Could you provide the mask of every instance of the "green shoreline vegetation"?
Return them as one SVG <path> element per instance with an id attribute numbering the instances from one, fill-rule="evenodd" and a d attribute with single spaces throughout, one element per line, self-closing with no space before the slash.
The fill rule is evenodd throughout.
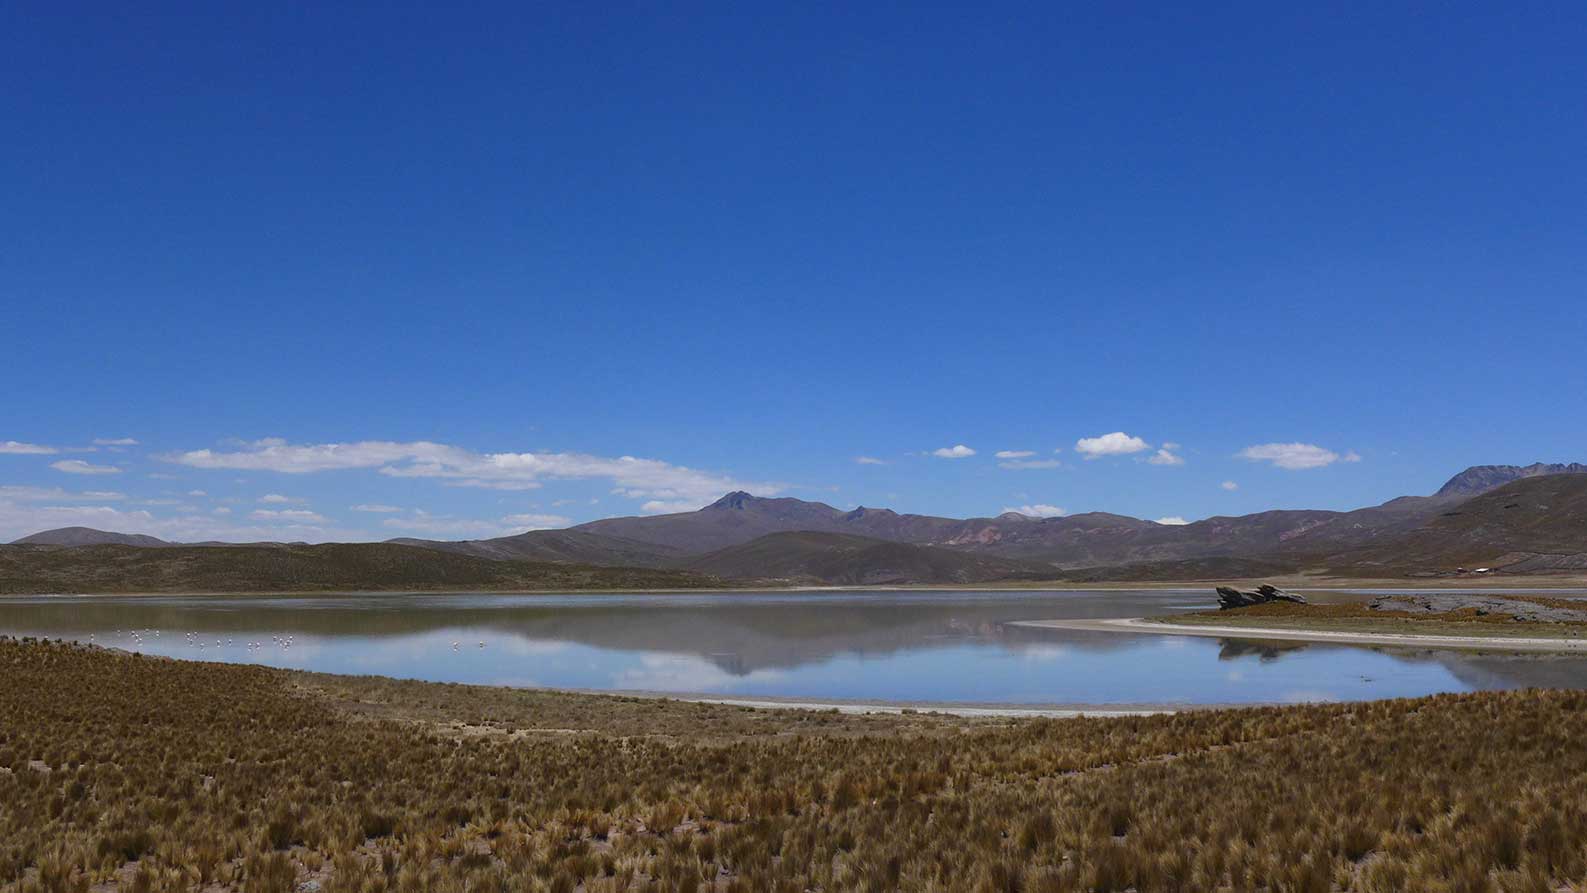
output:
<path id="1" fill-rule="evenodd" d="M 1502 638 L 1587 638 L 1587 622 L 1564 620 L 1543 622 L 1519 620 L 1514 614 L 1465 608 L 1434 612 L 1374 608 L 1362 602 L 1298 604 L 1281 601 L 1241 608 L 1159 616 L 1146 619 L 1160 624 L 1285 630 L 1299 632 L 1324 632 Z M 1527 605 L 1582 612 L 1587 602 L 1531 595 L 1506 595 L 1505 600 L 1519 603 L 1516 610 L 1523 610 Z"/>
<path id="2" fill-rule="evenodd" d="M 312 881 L 326 891 L 915 890 L 1548 891 L 1587 879 L 1587 693 L 1568 691 L 1495 692 L 1349 704 L 1201 711 L 1151 717 L 969 720 L 931 715 L 861 716 L 317 675 L 259 667 L 174 661 L 54 642 L 0 639 L 0 889 L 23 891 L 108 889 L 290 891 Z"/>

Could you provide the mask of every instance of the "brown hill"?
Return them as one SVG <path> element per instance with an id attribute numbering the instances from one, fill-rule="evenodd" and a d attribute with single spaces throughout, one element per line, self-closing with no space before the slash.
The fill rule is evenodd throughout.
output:
<path id="1" fill-rule="evenodd" d="M 607 589 L 708 588 L 724 585 L 715 578 L 688 571 L 600 567 L 557 563 L 492 560 L 390 543 L 211 547 L 177 546 L 156 549 L 117 545 L 74 547 L 0 546 L 0 594 L 61 593 L 357 591 L 549 591 Z"/>
<path id="2" fill-rule="evenodd" d="M 1470 467 L 1450 479 L 1435 495 L 1439 497 L 1454 497 L 1467 498 L 1490 491 L 1513 481 L 1533 477 L 1563 474 L 1587 474 L 1587 465 L 1579 463 L 1535 463 L 1527 466 L 1503 465 L 1487 465 Z"/>
<path id="3" fill-rule="evenodd" d="M 1566 473 L 1517 479 L 1494 490 L 1450 506 L 1419 527 L 1382 544 L 1333 556 L 1329 564 L 1348 573 L 1450 573 L 1462 568 L 1487 567 L 1514 574 L 1587 569 L 1587 474 Z"/>
<path id="4" fill-rule="evenodd" d="M 173 544 L 151 536 L 103 531 L 91 528 L 76 526 L 42 531 L 14 541 L 15 545 L 34 545 L 72 547 L 94 545 L 121 545 L 143 547 L 165 547 Z"/>
<path id="5" fill-rule="evenodd" d="M 1050 567 L 944 548 L 907 544 L 854 535 L 820 532 L 794 532 L 771 534 L 690 560 L 684 567 L 719 577 L 751 577 L 839 585 L 943 583 L 972 583 L 1016 579 L 1050 579 L 1053 575 Z"/>
<path id="6" fill-rule="evenodd" d="M 603 535 L 581 530 L 536 530 L 513 536 L 481 540 L 441 541 L 407 538 L 392 539 L 388 542 L 433 549 L 495 560 L 555 561 L 584 564 L 638 567 L 661 567 L 676 563 L 688 554 L 672 547 Z"/>

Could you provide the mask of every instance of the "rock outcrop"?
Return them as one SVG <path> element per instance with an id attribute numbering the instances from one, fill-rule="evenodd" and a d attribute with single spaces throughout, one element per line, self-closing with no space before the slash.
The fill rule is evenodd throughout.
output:
<path id="1" fill-rule="evenodd" d="M 1265 583 L 1255 590 L 1240 590 L 1230 587 L 1217 587 L 1220 609 L 1227 610 L 1252 606 L 1277 601 L 1282 601 L 1306 605 L 1306 599 L 1301 595 L 1284 591 Z"/>

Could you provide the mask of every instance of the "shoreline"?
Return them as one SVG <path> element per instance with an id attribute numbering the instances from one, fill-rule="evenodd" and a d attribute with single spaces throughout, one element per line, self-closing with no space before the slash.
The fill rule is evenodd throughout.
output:
<path id="1" fill-rule="evenodd" d="M 1587 639 L 1502 637 L 1352 632 L 1294 629 L 1176 624 L 1169 620 L 1141 618 L 1117 618 L 1093 620 L 1047 620 L 1011 621 L 1012 626 L 1104 632 L 1308 642 L 1319 644 L 1414 647 L 1440 649 L 1523 652 L 1587 653 Z"/>
<path id="2" fill-rule="evenodd" d="M 758 586 L 695 588 L 588 589 L 364 589 L 227 591 L 203 590 L 74 592 L 0 592 L 0 600 L 15 598 L 176 597 L 191 596 L 224 597 L 279 597 L 407 595 L 483 595 L 566 596 L 624 595 L 702 595 L 939 592 L 1007 592 L 1012 593 L 1142 591 L 1173 592 L 1209 592 L 1219 586 L 1251 587 L 1262 582 L 1303 593 L 1378 594 L 1437 592 L 1479 592 L 1508 593 L 1587 592 L 1587 576 L 1530 576 L 1509 578 L 1397 579 L 1393 578 L 1347 579 L 1253 578 L 1157 581 L 1041 582 L 992 582 L 972 584 L 926 584 L 875 586 Z"/>
<path id="3" fill-rule="evenodd" d="M 943 702 L 870 699 L 857 700 L 790 696 L 735 696 L 704 693 L 679 693 L 644 690 L 616 690 L 548 687 L 482 686 L 597 696 L 665 700 L 759 709 L 792 709 L 835 712 L 851 715 L 878 714 L 934 714 L 973 718 L 1040 718 L 1115 717 L 1164 715 L 1196 710 L 1218 710 L 1251 707 L 1283 706 L 1279 703 L 1242 704 L 1134 703 L 1125 702 L 1096 704 L 1061 703 L 1047 704 L 1036 703 L 1002 704 L 991 702 Z"/>

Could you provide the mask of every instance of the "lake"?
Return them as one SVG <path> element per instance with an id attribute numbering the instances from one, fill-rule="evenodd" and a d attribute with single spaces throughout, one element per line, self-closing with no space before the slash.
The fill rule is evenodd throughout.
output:
<path id="1" fill-rule="evenodd" d="M 70 639 L 171 657 L 450 682 L 758 698 L 1021 705 L 1242 704 L 1366 699 L 1532 686 L 1587 687 L 1587 658 L 1507 655 L 1042 629 L 1010 625 L 1015 620 L 1126 617 L 1208 609 L 1216 605 L 1209 589 L 1192 591 L 899 591 L 624 595 L 372 594 L 298 597 L 268 596 L 0 597 L 0 634 Z"/>

